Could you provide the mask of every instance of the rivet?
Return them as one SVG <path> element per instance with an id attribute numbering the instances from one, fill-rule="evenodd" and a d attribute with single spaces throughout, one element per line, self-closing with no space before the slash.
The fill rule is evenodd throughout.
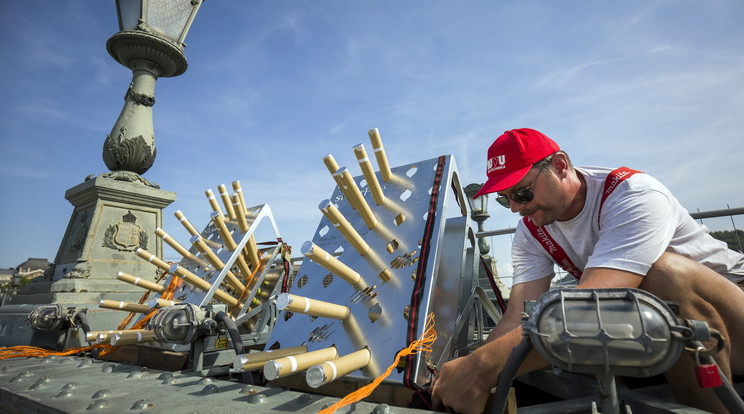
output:
<path id="1" fill-rule="evenodd" d="M 247 402 L 251 404 L 258 404 L 265 403 L 266 401 L 266 397 L 265 395 L 260 393 L 250 395 L 247 399 Z"/>
<path id="2" fill-rule="evenodd" d="M 168 385 L 177 384 L 178 382 L 177 378 L 175 377 L 170 377 L 165 379 L 164 379 L 161 384 L 164 385 Z"/>
<path id="3" fill-rule="evenodd" d="M 71 397 L 73 394 L 72 390 L 70 389 L 64 389 L 54 398 L 62 399 Z"/>
<path id="4" fill-rule="evenodd" d="M 143 399 L 134 403 L 134 405 L 129 409 L 132 410 L 144 410 L 149 409 L 154 407 L 154 403 L 147 399 Z"/>
<path id="5" fill-rule="evenodd" d="M 203 388 L 201 392 L 204 394 L 208 394 L 215 393 L 219 391 L 219 389 L 216 385 L 212 384 L 209 384 Z"/>
<path id="6" fill-rule="evenodd" d="M 30 390 L 35 390 L 41 387 L 41 386 L 50 382 L 49 377 L 45 376 L 39 379 L 32 385 L 27 389 Z"/>
<path id="7" fill-rule="evenodd" d="M 311 394 L 304 394 L 299 397 L 298 402 L 300 402 L 302 404 L 309 404 L 313 402 L 314 398 L 315 397 Z"/>
<path id="8" fill-rule="evenodd" d="M 87 407 L 87 410 L 102 410 L 108 408 L 110 404 L 106 401 L 102 400 L 98 400 L 93 402 Z"/>
<path id="9" fill-rule="evenodd" d="M 242 388 L 240 392 L 242 394 L 254 394 L 258 392 L 251 386 L 246 386 Z"/>
<path id="10" fill-rule="evenodd" d="M 205 377 L 204 377 L 196 384 L 201 385 L 207 385 L 212 383 L 213 382 L 211 378 Z"/>
<path id="11" fill-rule="evenodd" d="M 101 389 L 94 394 L 92 398 L 95 399 L 100 399 L 109 397 L 111 395 L 111 391 L 107 389 Z"/>
<path id="12" fill-rule="evenodd" d="M 375 414 L 389 414 L 390 412 L 390 407 L 386 404 L 378 404 L 374 409 L 372 413 Z"/>
<path id="13" fill-rule="evenodd" d="M 8 382 L 13 383 L 23 381 L 29 377 L 33 376 L 32 372 L 27 371 L 23 371 L 15 377 Z"/>

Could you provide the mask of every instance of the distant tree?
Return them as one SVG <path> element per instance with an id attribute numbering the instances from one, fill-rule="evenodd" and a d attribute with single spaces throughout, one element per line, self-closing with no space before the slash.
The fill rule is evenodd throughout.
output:
<path id="1" fill-rule="evenodd" d="M 724 242 L 727 243 L 729 249 L 737 251 L 742 253 L 742 246 L 744 246 L 744 231 L 740 230 L 734 231 L 715 231 L 710 234 L 715 238 Z"/>

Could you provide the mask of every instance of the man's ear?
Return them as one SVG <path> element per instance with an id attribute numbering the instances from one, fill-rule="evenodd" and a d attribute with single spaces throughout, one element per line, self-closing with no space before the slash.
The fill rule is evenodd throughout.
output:
<path id="1" fill-rule="evenodd" d="M 552 165 L 554 170 L 556 171 L 556 175 L 560 178 L 566 177 L 570 168 L 568 160 L 565 154 L 559 152 L 554 154 L 551 160 Z"/>

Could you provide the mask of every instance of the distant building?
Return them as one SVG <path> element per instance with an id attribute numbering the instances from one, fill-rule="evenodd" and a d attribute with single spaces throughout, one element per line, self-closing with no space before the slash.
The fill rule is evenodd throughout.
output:
<path id="1" fill-rule="evenodd" d="M 29 258 L 29 259 L 17 266 L 14 270 L 12 278 L 15 279 L 14 283 L 18 284 L 22 281 L 29 281 L 44 275 L 45 272 L 54 265 L 46 259 L 42 258 Z"/>
<path id="2" fill-rule="evenodd" d="M 11 283 L 15 272 L 15 268 L 8 268 L 6 269 L 0 268 L 0 286 L 4 286 Z"/>

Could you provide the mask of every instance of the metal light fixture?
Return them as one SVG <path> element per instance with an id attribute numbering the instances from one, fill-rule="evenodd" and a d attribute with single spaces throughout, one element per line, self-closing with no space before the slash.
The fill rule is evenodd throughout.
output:
<path id="1" fill-rule="evenodd" d="M 59 304 L 50 304 L 48 305 L 43 305 L 36 308 L 30 313 L 28 318 L 33 329 L 43 331 L 55 331 L 65 326 L 67 321 L 69 318 L 69 312 Z"/>
<path id="2" fill-rule="evenodd" d="M 106 165 L 111 171 L 123 171 L 142 175 L 153 165 L 156 155 L 152 116 L 152 108 L 155 103 L 154 90 L 155 82 L 158 77 L 171 77 L 181 75 L 187 68 L 188 64 L 183 50 L 185 37 L 203 0 L 117 0 L 116 4 L 120 31 L 108 39 L 106 47 L 110 55 L 119 63 L 132 70 L 133 78 L 125 97 L 125 104 L 119 117 L 104 143 L 103 158 Z"/>
<path id="3" fill-rule="evenodd" d="M 186 303 L 182 303 L 160 309 L 153 317 L 149 324 L 159 342 L 163 342 L 179 344 L 189 344 L 203 335 L 212 331 L 216 326 L 214 320 L 207 318 L 207 312 L 192 304 Z"/>
<path id="4" fill-rule="evenodd" d="M 480 189 L 483 185 L 474 183 L 466 186 L 464 189 L 471 212 L 471 219 L 477 223 L 479 232 L 484 232 L 483 222 L 491 216 L 487 213 L 488 195 L 486 194 L 476 198 L 473 197 Z M 490 251 L 490 247 L 486 238 L 482 237 L 478 241 L 479 250 L 482 255 L 486 254 Z"/>
<path id="5" fill-rule="evenodd" d="M 538 352 L 553 365 L 570 372 L 648 377 L 664 372 L 676 362 L 691 331 L 664 302 L 646 292 L 635 289 L 556 289 L 543 294 L 536 302 L 526 304 L 525 312 L 530 315 L 523 321 L 523 330 L 530 338 Z"/>
<path id="6" fill-rule="evenodd" d="M 503 413 L 510 385 L 520 366 L 533 347 L 552 365 L 565 371 L 594 375 L 597 380 L 601 413 L 620 414 L 620 405 L 614 376 L 649 377 L 663 373 L 673 366 L 683 352 L 699 352 L 702 363 L 715 365 L 709 355 L 719 351 L 725 346 L 725 340 L 719 332 L 710 328 L 706 322 L 680 318 L 675 305 L 665 303 L 653 295 L 639 289 L 613 288 L 609 289 L 557 289 L 546 292 L 535 301 L 526 302 L 522 321 L 523 339 L 511 352 L 499 377 L 491 413 Z M 722 375 L 720 384 L 713 390 L 726 407 L 744 407 L 742 401 L 726 378 Z M 717 341 L 716 349 L 706 350 L 701 343 L 713 338 Z M 597 412 L 595 401 L 591 412 Z"/>

